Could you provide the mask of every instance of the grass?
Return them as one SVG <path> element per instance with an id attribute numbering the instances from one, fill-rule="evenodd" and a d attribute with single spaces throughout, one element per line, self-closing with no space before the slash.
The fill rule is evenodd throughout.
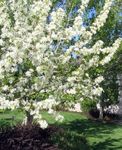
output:
<path id="1" fill-rule="evenodd" d="M 56 142 L 59 144 L 63 147 L 63 150 L 122 150 L 122 126 L 118 125 L 104 123 L 92 121 L 87 119 L 82 115 L 78 113 L 65 112 L 61 112 L 61 113 L 64 117 L 65 118 L 63 123 L 57 125 L 64 129 L 65 133 L 65 135 L 59 138 L 61 139 L 60 140 Z M 23 118 L 24 116 L 22 112 L 20 111 L 7 111 L 0 113 L 0 126 L 4 126 L 6 124 L 16 124 L 16 122 L 20 122 Z M 52 117 L 45 112 L 42 112 L 42 116 L 49 121 L 50 124 L 57 124 Z M 88 141 L 89 142 L 84 141 L 85 145 L 85 147 L 81 141 L 85 140 L 82 138 L 85 136 Z M 11 116 L 15 116 L 15 119 L 12 121 L 8 119 L 13 117 Z"/>

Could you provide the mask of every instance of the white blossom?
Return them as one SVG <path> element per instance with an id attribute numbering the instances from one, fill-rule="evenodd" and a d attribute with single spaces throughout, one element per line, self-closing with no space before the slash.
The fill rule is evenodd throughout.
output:
<path id="1" fill-rule="evenodd" d="M 55 118 L 56 120 L 57 121 L 61 122 L 65 119 L 64 118 L 62 115 L 58 114 L 58 116 L 57 114 Z"/>
<path id="2" fill-rule="evenodd" d="M 119 47 L 121 40 L 120 38 L 115 41 L 111 47 L 104 47 L 104 43 L 100 40 L 88 47 L 87 45 L 90 45 L 92 38 L 100 29 L 104 25 L 106 21 L 112 4 L 112 0 L 106 0 L 102 10 L 88 30 L 83 26 L 84 20 L 83 18 L 85 10 L 89 4 L 89 0 L 82 1 L 79 7 L 78 14 L 74 20 L 72 25 L 65 24 L 67 16 L 66 11 L 62 8 L 52 9 L 52 4 L 51 0 L 36 0 L 28 5 L 28 0 L 10 0 L 9 7 L 5 1 L 1 2 L 0 9 L 0 26 L 1 30 L 0 35 L 0 48 L 1 52 L 0 67 L 0 79 L 1 85 L 0 92 L 0 109 L 4 109 L 8 108 L 12 110 L 21 107 L 25 112 L 29 112 L 40 125 L 42 128 L 46 128 L 48 125 L 46 121 L 42 120 L 42 116 L 40 114 L 40 110 L 45 110 L 54 116 L 56 120 L 62 121 L 63 117 L 58 114 L 55 109 L 60 103 L 62 95 L 80 95 L 80 101 L 87 97 L 91 98 L 100 96 L 103 89 L 99 86 L 103 79 L 100 75 L 94 80 L 90 77 L 89 69 L 93 67 L 98 67 L 107 63 L 110 62 Z M 81 38 L 72 44 L 70 45 L 72 38 L 78 36 Z M 73 68 L 73 54 L 79 57 L 79 59 L 74 59 L 77 65 Z M 62 49 L 67 43 L 67 47 L 64 52 Z M 11 8 L 12 18 L 10 16 L 9 10 Z M 100 54 L 105 55 L 101 60 Z M 27 118 L 25 118 L 24 123 L 27 123 Z M 46 97 L 41 98 L 44 93 Z M 69 17 L 67 23 L 71 21 Z"/>
<path id="3" fill-rule="evenodd" d="M 6 86 L 3 86 L 2 90 L 5 91 L 7 91 L 9 89 L 8 85 L 4 85 Z"/>
<path id="4" fill-rule="evenodd" d="M 39 124 L 42 129 L 43 129 L 47 128 L 48 124 L 45 120 L 42 120 L 38 121 Z"/>

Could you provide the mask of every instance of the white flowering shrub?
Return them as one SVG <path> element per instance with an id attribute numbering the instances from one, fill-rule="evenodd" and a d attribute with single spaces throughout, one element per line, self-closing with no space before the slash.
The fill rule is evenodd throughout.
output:
<path id="1" fill-rule="evenodd" d="M 91 79 L 88 71 L 90 68 L 104 65 L 109 62 L 118 48 L 121 41 L 121 39 L 116 40 L 111 47 L 104 47 L 104 43 L 101 41 L 97 41 L 94 45 L 90 46 L 93 37 L 105 23 L 112 4 L 112 0 L 106 0 L 103 9 L 89 28 L 83 27 L 83 14 L 89 2 L 89 0 L 82 1 L 78 11 L 78 14 L 72 25 L 68 24 L 70 17 L 67 19 L 67 15 L 65 10 L 61 8 L 54 9 L 50 0 L 35 0 L 31 1 L 25 0 L 6 0 L 0 4 L 0 69 L 0 109 L 7 109 L 5 108 L 13 109 L 20 108 L 26 113 L 27 117 L 24 121 L 26 123 L 31 123 L 34 118 L 40 125 L 43 128 L 47 127 L 47 122 L 41 117 L 40 110 L 44 109 L 55 116 L 55 119 L 60 121 L 64 118 L 58 114 L 55 109 L 60 103 L 61 96 L 66 94 L 71 95 L 79 95 L 80 101 L 87 97 L 91 99 L 97 96 L 100 96 L 102 89 L 99 85 L 103 79 L 103 77 L 99 75 L 95 80 Z M 73 37 L 79 37 L 77 41 L 72 42 Z M 74 61 L 77 61 L 76 66 L 72 67 Z M 74 58 L 76 56 L 79 58 Z"/>

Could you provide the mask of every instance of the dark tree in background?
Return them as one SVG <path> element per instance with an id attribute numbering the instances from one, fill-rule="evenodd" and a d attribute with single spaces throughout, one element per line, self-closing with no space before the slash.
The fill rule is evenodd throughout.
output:
<path id="1" fill-rule="evenodd" d="M 117 75 L 118 73 L 122 73 L 122 44 L 111 62 L 104 67 L 98 68 L 94 70 L 94 69 L 95 68 L 91 69 L 91 75 L 94 78 L 97 73 L 101 73 L 101 71 L 103 75 L 105 80 L 104 81 L 102 84 L 104 91 L 101 97 L 101 101 L 102 107 L 108 106 L 112 104 L 117 104 L 118 102 L 118 90 Z M 94 36 L 93 43 L 90 44 L 94 44 L 97 40 L 101 40 L 104 41 L 105 45 L 103 46 L 110 46 L 116 38 L 120 37 L 121 36 L 122 38 L 122 1 L 120 0 L 115 0 L 114 2 L 108 18 L 105 25 L 104 25 L 98 33 Z M 90 0 L 89 6 L 88 7 L 84 16 L 84 24 L 86 27 L 86 28 L 90 26 L 90 25 L 94 20 L 97 15 L 101 10 L 104 4 L 105 0 Z M 81 0 L 53 0 L 54 3 L 56 7 L 64 7 L 68 8 L 67 11 L 67 15 L 71 15 L 72 19 L 76 16 L 79 5 L 78 5 Z"/>

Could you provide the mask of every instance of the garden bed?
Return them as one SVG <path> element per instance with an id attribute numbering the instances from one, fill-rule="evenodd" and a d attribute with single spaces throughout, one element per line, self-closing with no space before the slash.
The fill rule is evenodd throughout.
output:
<path id="1" fill-rule="evenodd" d="M 58 128 L 51 126 L 46 129 L 42 129 L 37 125 L 26 125 L 28 126 L 22 125 L 24 126 L 19 126 L 13 127 L 6 129 L 1 130 L 0 137 L 0 150 L 59 150 L 57 146 L 58 145 L 54 145 L 51 140 L 51 136 L 56 132 L 58 131 Z"/>

